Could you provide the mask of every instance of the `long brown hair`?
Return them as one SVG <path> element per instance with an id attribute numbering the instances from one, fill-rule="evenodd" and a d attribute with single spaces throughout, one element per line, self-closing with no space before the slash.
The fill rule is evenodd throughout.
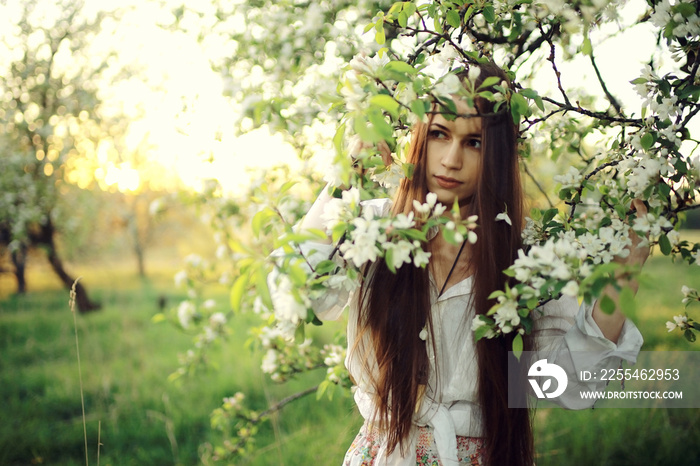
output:
<path id="1" fill-rule="evenodd" d="M 373 355 L 361 352 L 361 358 L 369 372 L 376 410 L 373 422 L 385 436 L 390 453 L 398 446 L 405 454 L 406 440 L 411 431 L 416 407 L 421 395 L 421 385 L 426 384 L 429 361 L 426 343 L 418 337 L 425 327 L 432 332 L 430 305 L 430 286 L 428 270 L 404 265 L 393 274 L 381 259 L 375 264 L 363 283 L 358 297 L 359 313 L 358 319 L 359 341 L 368 335 Z M 478 214 L 478 240 L 471 250 L 472 289 L 471 305 L 477 314 L 485 314 L 494 303 L 487 298 L 494 290 L 503 289 L 508 278 L 502 272 L 513 263 L 521 246 L 521 233 L 523 218 L 523 202 L 517 155 L 517 130 L 508 111 L 494 112 L 494 104 L 478 97 L 475 106 L 482 119 L 482 154 L 476 191 L 469 205 L 469 215 Z M 528 409 L 508 409 L 508 352 L 511 347 L 512 336 L 476 341 L 476 357 L 478 364 L 478 400 L 482 411 L 487 465 L 532 465 L 534 456 L 530 415 Z M 406 162 L 414 164 L 413 178 L 402 180 L 393 205 L 393 214 L 411 211 L 413 199 L 424 202 L 427 194 L 426 175 L 426 155 L 429 123 L 416 123 Z M 476 86 L 489 76 L 497 76 L 507 82 L 506 74 L 496 64 L 479 64 L 480 71 Z M 505 210 L 509 214 L 512 226 L 503 221 L 496 222 L 496 216 Z M 529 338 L 525 338 L 524 350 L 532 348 Z M 464 319 L 471 319 L 472 315 L 465 308 Z M 352 351 L 363 350 L 361 342 Z M 468 74 L 464 72 L 457 76 L 464 80 Z"/>

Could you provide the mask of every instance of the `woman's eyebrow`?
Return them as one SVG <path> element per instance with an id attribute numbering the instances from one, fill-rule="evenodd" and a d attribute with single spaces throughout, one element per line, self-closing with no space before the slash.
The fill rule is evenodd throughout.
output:
<path id="1" fill-rule="evenodd" d="M 481 138 L 481 131 L 479 127 L 478 131 L 475 127 L 461 136 L 464 138 L 474 138 L 476 137 Z M 452 128 L 452 130 L 446 126 L 439 123 L 433 122 L 430 128 L 436 127 L 438 129 L 448 132 L 454 131 Z"/>

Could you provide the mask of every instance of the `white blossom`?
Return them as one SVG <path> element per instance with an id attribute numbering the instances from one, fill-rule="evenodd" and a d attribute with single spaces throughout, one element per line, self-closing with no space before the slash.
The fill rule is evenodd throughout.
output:
<path id="1" fill-rule="evenodd" d="M 206 309 L 211 309 L 215 307 L 216 303 L 217 302 L 213 299 L 207 299 L 202 305 L 203 308 Z"/>
<path id="2" fill-rule="evenodd" d="M 426 341 L 428 336 L 427 328 L 425 327 L 423 327 L 419 334 L 419 338 L 424 341 Z"/>
<path id="3" fill-rule="evenodd" d="M 324 365 L 330 367 L 334 367 L 339 365 L 343 363 L 345 356 L 346 349 L 339 345 L 330 345 L 328 344 L 323 347 L 322 354 L 324 357 Z"/>
<path id="4" fill-rule="evenodd" d="M 181 270 L 176 273 L 174 277 L 174 281 L 176 286 L 179 287 L 183 286 L 187 281 L 188 277 L 187 271 L 185 270 Z"/>
<path id="5" fill-rule="evenodd" d="M 373 170 L 370 177 L 373 181 L 388 189 L 394 189 L 398 187 L 401 181 L 405 176 L 403 170 L 397 161 L 389 165 L 386 170 L 379 171 Z"/>
<path id="6" fill-rule="evenodd" d="M 481 327 L 487 325 L 485 321 L 480 318 L 480 316 L 475 316 L 472 321 L 472 332 L 474 332 Z M 492 338 L 496 336 L 496 334 L 494 330 L 493 329 L 489 329 L 484 337 L 488 338 Z"/>
<path id="7" fill-rule="evenodd" d="M 368 261 L 374 262 L 381 253 L 380 249 L 377 247 L 377 243 L 385 243 L 386 237 L 380 228 L 380 222 L 374 219 L 370 219 L 359 217 L 351 221 L 354 228 L 350 236 L 350 241 L 343 242 L 339 249 L 345 259 L 353 262 L 356 267 L 360 267 Z"/>
<path id="8" fill-rule="evenodd" d="M 462 85 L 459 79 L 456 75 L 452 74 L 447 74 L 438 81 L 434 88 L 435 93 L 439 95 L 447 95 L 447 96 L 458 93 L 462 87 Z"/>
<path id="9" fill-rule="evenodd" d="M 429 263 L 429 259 L 431 255 L 429 252 L 424 251 L 421 247 L 420 243 L 417 240 L 413 242 L 414 248 L 413 250 L 414 264 L 415 267 L 423 267 Z"/>
<path id="10" fill-rule="evenodd" d="M 568 282 L 567 283 L 562 290 L 562 294 L 573 297 L 575 297 L 578 295 L 579 287 L 578 283 L 572 280 Z"/>
<path id="11" fill-rule="evenodd" d="M 191 301 L 187 300 L 181 302 L 178 307 L 177 315 L 181 326 L 185 329 L 189 328 L 196 312 L 195 305 Z"/>
<path id="12" fill-rule="evenodd" d="M 378 53 L 371 57 L 369 57 L 363 54 L 358 54 L 353 57 L 349 64 L 352 70 L 359 73 L 374 77 L 376 77 L 378 71 L 384 67 L 390 61 L 387 53 L 380 57 Z"/>
<path id="13" fill-rule="evenodd" d="M 508 212 L 502 212 L 496 216 L 496 221 L 505 221 L 507 224 L 512 226 L 512 222 L 510 218 L 507 213 Z"/>
<path id="14" fill-rule="evenodd" d="M 306 318 L 307 314 L 307 306 L 297 301 L 292 293 L 293 285 L 291 281 L 287 275 L 283 274 L 279 276 L 277 287 L 271 288 L 271 297 L 274 304 L 274 310 L 277 320 L 296 324 L 302 319 Z"/>
<path id="15" fill-rule="evenodd" d="M 669 333 L 677 328 L 681 330 L 685 330 L 688 326 L 687 322 L 688 318 L 684 315 L 678 315 L 673 317 L 674 321 L 672 322 L 670 321 L 666 322 L 666 327 Z"/>
<path id="16" fill-rule="evenodd" d="M 219 328 L 226 324 L 227 320 L 225 315 L 221 312 L 217 312 L 217 313 L 212 314 L 209 319 L 210 325 L 214 328 Z"/>
<path id="17" fill-rule="evenodd" d="M 188 265 L 192 267 L 197 267 L 201 265 L 203 261 L 202 262 L 202 258 L 199 255 L 195 254 L 189 254 L 184 258 L 184 262 Z"/>
<path id="18" fill-rule="evenodd" d="M 275 372 L 278 368 L 277 361 L 277 352 L 273 349 L 268 349 L 262 361 L 261 368 L 264 373 L 271 374 Z"/>
<path id="19" fill-rule="evenodd" d="M 230 397 L 223 398 L 223 404 L 230 409 L 237 410 L 241 409 L 242 405 L 241 404 L 245 397 L 245 395 L 241 392 L 237 392 L 234 396 Z"/>
<path id="20" fill-rule="evenodd" d="M 501 328 L 504 333 L 508 333 L 505 327 L 517 327 L 520 323 L 520 317 L 517 310 L 517 303 L 510 300 L 506 300 L 499 304 L 494 315 L 495 323 Z"/>
<path id="21" fill-rule="evenodd" d="M 699 267 L 700 265 L 700 249 L 698 249 L 698 250 L 691 253 L 691 257 L 695 260 L 695 262 Z"/>
<path id="22" fill-rule="evenodd" d="M 560 183 L 562 186 L 562 188 L 568 188 L 575 187 L 579 186 L 583 179 L 583 175 L 579 171 L 578 169 L 572 166 L 565 174 L 561 175 L 556 175 L 553 177 L 554 181 Z"/>
<path id="23" fill-rule="evenodd" d="M 415 226 L 414 215 L 412 211 L 408 215 L 401 213 L 396 216 L 392 221 L 392 227 L 399 229 L 410 229 Z"/>

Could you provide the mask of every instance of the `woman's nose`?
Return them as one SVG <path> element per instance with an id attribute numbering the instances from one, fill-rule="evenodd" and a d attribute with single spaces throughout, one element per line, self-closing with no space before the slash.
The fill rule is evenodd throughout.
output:
<path id="1" fill-rule="evenodd" d="M 442 165 L 446 168 L 457 170 L 461 168 L 462 161 L 462 157 L 460 144 L 454 143 L 445 148 L 445 152 L 441 160 Z"/>

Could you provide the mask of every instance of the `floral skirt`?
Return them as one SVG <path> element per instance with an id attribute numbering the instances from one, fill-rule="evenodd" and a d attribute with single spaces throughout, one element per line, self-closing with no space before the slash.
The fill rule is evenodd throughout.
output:
<path id="1" fill-rule="evenodd" d="M 370 430 L 365 423 L 360 430 L 346 454 L 342 466 L 374 466 L 376 457 L 382 443 L 382 436 L 375 430 Z M 441 466 L 431 427 L 421 426 L 418 430 L 416 453 L 416 466 Z M 481 438 L 457 436 L 458 459 L 461 466 L 483 465 L 484 444 Z"/>

